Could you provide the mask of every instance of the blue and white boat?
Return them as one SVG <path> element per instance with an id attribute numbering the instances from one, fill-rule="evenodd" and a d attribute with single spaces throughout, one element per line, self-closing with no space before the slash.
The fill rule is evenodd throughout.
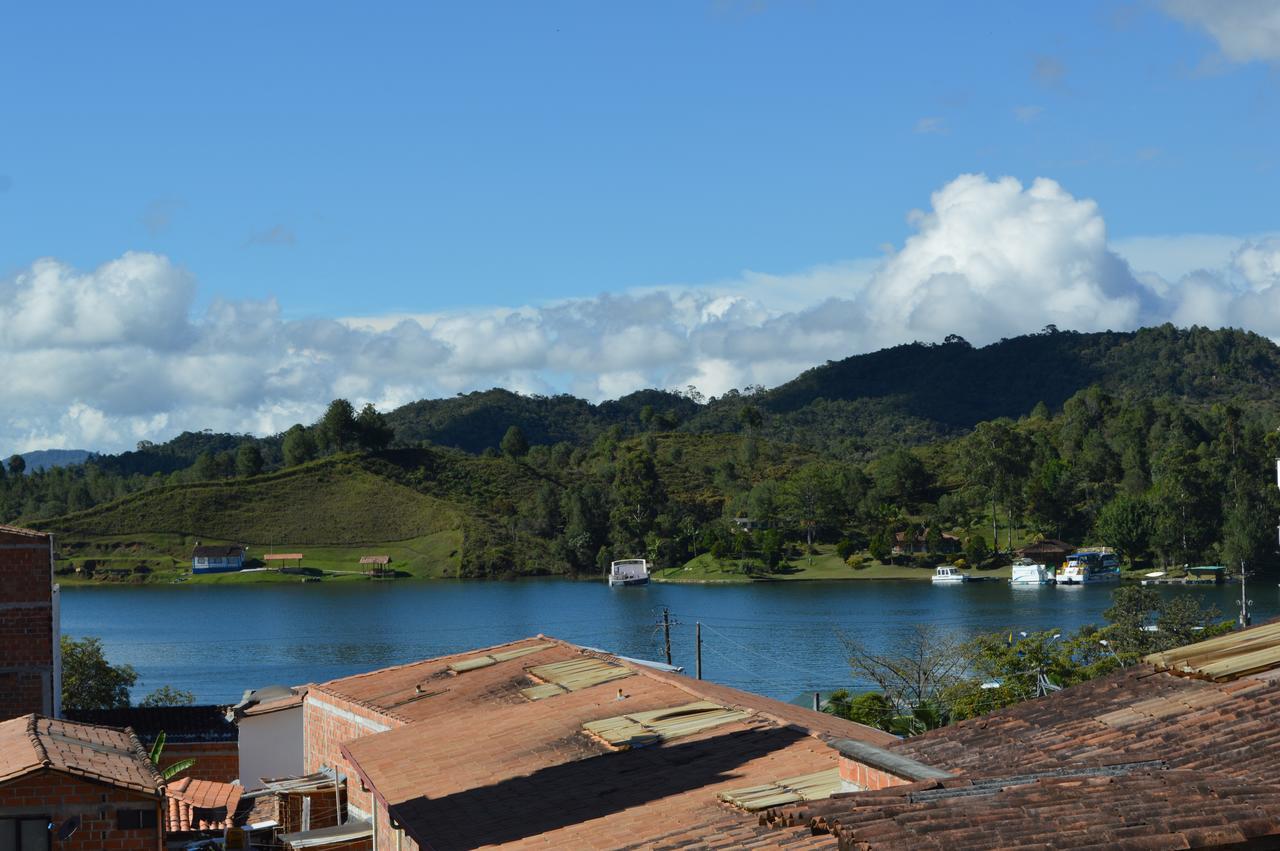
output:
<path id="1" fill-rule="evenodd" d="M 611 562 L 608 578 L 608 584 L 613 587 L 648 585 L 650 576 L 650 571 L 646 559 L 626 559 Z"/>

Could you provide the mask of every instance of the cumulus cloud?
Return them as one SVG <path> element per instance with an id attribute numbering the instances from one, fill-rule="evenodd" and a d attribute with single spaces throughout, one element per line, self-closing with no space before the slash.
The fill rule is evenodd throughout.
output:
<path id="1" fill-rule="evenodd" d="M 1243 63 L 1253 61 L 1280 62 L 1280 3 L 1275 0 L 1177 0 L 1165 0 L 1164 7 L 1174 17 L 1206 32 L 1214 39 L 1224 56 L 1231 61 Z"/>
<path id="2" fill-rule="evenodd" d="M 158 254 L 130 253 L 85 272 L 53 259 L 40 259 L 0 285 L 0 375 L 4 375 L 5 403 L 0 409 L 0 453 L 58 446 L 115 450 L 191 428 L 272 433 L 316 418 L 334 396 L 389 408 L 419 398 L 502 385 L 526 393 L 570 392 L 598 400 L 645 387 L 697 387 L 711 396 L 750 384 L 774 385 L 817 363 L 910 340 L 937 341 L 954 332 L 978 345 L 1052 324 L 1077 330 L 1121 329 L 1170 320 L 1181 324 L 1238 325 L 1280 337 L 1280 237 L 1265 235 L 1231 243 L 1222 237 L 1195 237 L 1182 256 L 1170 250 L 1174 237 L 1109 244 L 1103 215 L 1093 201 L 1076 197 L 1054 181 L 962 175 L 933 193 L 928 209 L 909 214 L 912 235 L 882 257 L 831 264 L 788 275 L 753 273 L 704 285 L 658 287 L 527 306 L 328 319 L 287 320 L 277 301 L 213 301 L 196 311 L 196 280 L 179 265 Z M 1183 266 L 1153 268 L 1141 261 L 1180 256 Z"/>

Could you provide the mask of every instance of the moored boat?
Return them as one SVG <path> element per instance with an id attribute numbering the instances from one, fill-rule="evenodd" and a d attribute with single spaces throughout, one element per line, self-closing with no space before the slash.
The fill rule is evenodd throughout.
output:
<path id="1" fill-rule="evenodd" d="M 1120 579 L 1119 559 L 1112 548 L 1103 548 L 1080 550 L 1070 555 L 1065 563 L 1058 570 L 1055 576 L 1057 584 L 1066 585 L 1077 585 L 1116 582 Z"/>
<path id="2" fill-rule="evenodd" d="M 626 559 L 611 562 L 608 578 L 608 584 L 613 587 L 644 585 L 649 584 L 650 572 L 646 559 Z"/>
<path id="3" fill-rule="evenodd" d="M 1012 565 L 1010 580 L 1011 585 L 1040 585 L 1053 584 L 1055 580 L 1053 569 L 1030 558 L 1018 558 Z"/>
<path id="4" fill-rule="evenodd" d="M 937 567 L 934 575 L 931 580 L 935 584 L 956 584 L 969 581 L 969 577 L 953 566 L 944 564 Z"/>

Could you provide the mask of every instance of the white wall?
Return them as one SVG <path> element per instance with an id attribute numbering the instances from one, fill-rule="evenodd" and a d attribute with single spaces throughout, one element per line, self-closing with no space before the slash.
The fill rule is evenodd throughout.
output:
<path id="1" fill-rule="evenodd" d="M 303 708 L 299 706 L 262 715 L 239 718 L 239 779 L 246 790 L 262 788 L 261 778 L 276 778 L 303 774 L 304 755 Z"/>

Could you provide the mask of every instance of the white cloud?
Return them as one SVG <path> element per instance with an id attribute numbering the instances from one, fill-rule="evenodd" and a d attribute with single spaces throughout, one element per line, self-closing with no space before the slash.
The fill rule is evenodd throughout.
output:
<path id="1" fill-rule="evenodd" d="M 1025 123 L 1030 123 L 1036 120 L 1043 112 L 1043 107 L 1036 105 L 1020 105 L 1013 108 L 1015 118 L 1020 122 Z"/>
<path id="2" fill-rule="evenodd" d="M 1175 18 L 1205 31 L 1214 39 L 1225 57 L 1234 62 L 1262 61 L 1267 62 L 1280 61 L 1280 3 L 1275 0 L 1165 0 L 1164 7 Z"/>
<path id="3" fill-rule="evenodd" d="M 743 272 L 738 278 L 697 286 L 670 285 L 536 305 L 338 319 L 288 320 L 276 301 L 214 301 L 195 312 L 195 282 L 187 272 L 160 255 L 130 253 L 88 272 L 42 259 L 0 285 L 0 375 L 4 376 L 5 404 L 0 407 L 0 453 L 56 446 L 117 450 L 143 439 L 164 439 L 185 428 L 272 433 L 316 418 L 336 395 L 389 408 L 419 398 L 497 386 L 533 393 L 571 392 L 598 400 L 650 386 L 681 388 L 692 383 L 710 395 L 750 384 L 775 385 L 818 363 L 915 339 L 936 341 L 954 332 L 978 345 L 1052 324 L 1078 330 L 1120 329 L 1171 320 L 1181 324 L 1236 325 L 1280 336 L 1280 237 L 1154 237 L 1109 244 L 1103 214 L 1091 200 L 1076 198 L 1054 181 L 962 175 L 933 193 L 929 210 L 911 212 L 912 236 L 882 257 L 824 265 L 790 275 Z"/>

